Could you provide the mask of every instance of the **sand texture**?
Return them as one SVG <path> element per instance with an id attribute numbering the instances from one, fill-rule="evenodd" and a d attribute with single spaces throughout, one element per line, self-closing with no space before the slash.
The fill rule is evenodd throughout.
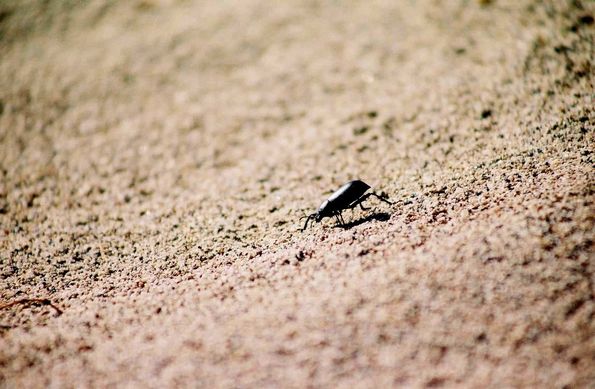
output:
<path id="1" fill-rule="evenodd" d="M 594 1 L 192 1 L 73 1 L 1 0 L 0 11 L 0 388 L 142 387 L 301 388 L 467 387 L 472 388 L 595 388 L 595 206 Z M 359 177 L 395 202 L 392 206 L 371 197 L 365 210 L 346 211 L 344 228 L 328 218 L 302 233 L 300 217 L 312 213 L 339 185 Z"/>

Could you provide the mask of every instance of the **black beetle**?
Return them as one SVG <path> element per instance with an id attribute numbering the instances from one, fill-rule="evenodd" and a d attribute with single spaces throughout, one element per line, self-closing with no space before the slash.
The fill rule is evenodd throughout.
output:
<path id="1" fill-rule="evenodd" d="M 335 216 L 340 226 L 345 224 L 342 217 L 342 212 L 347 209 L 352 209 L 358 205 L 364 210 L 368 209 L 361 204 L 372 195 L 383 201 L 392 205 L 393 203 L 389 201 L 384 197 L 372 192 L 365 194 L 366 191 L 372 187 L 360 180 L 355 180 L 347 183 L 342 186 L 331 195 L 327 200 L 322 203 L 316 212 L 304 217 L 300 219 L 307 218 L 302 231 L 306 229 L 309 221 L 313 218 L 316 222 L 320 222 L 323 218 Z"/>

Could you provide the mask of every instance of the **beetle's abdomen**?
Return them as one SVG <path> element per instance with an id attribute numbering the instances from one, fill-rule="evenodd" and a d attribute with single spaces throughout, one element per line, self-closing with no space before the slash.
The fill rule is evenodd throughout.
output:
<path id="1" fill-rule="evenodd" d="M 360 180 L 355 180 L 349 182 L 345 184 L 332 194 L 328 199 L 329 204 L 326 206 L 330 206 L 336 210 L 344 209 L 362 196 L 370 187 L 369 185 L 364 182 Z"/>

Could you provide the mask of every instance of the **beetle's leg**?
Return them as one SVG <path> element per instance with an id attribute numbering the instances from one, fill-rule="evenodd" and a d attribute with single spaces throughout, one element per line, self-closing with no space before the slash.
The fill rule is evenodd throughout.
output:
<path id="1" fill-rule="evenodd" d="M 386 198 L 379 195 L 373 192 L 371 192 L 362 196 L 347 207 L 348 208 L 352 209 L 358 205 L 363 209 L 361 210 L 368 210 L 369 208 L 364 207 L 362 203 L 367 200 L 370 196 L 374 196 L 378 198 L 378 199 L 391 205 L 394 204 L 386 199 Z"/>
<path id="2" fill-rule="evenodd" d="M 342 216 L 342 210 L 340 211 L 335 211 L 334 215 L 336 218 L 339 226 L 345 226 L 345 222 Z"/>
<path id="3" fill-rule="evenodd" d="M 343 223 L 341 221 L 340 214 L 338 213 L 336 213 L 335 216 L 337 220 L 337 225 L 342 226 L 343 226 Z"/>
<path id="4" fill-rule="evenodd" d="M 369 194 L 367 194 L 362 196 L 347 207 L 348 209 L 352 209 L 359 205 L 362 209 L 363 210 L 367 210 L 370 208 L 365 208 L 362 203 L 364 201 L 371 195 Z"/>

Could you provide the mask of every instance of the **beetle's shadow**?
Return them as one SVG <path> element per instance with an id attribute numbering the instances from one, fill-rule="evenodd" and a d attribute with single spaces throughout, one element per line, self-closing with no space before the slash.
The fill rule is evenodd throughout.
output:
<path id="1" fill-rule="evenodd" d="M 359 225 L 376 220 L 376 221 L 387 222 L 390 218 L 390 214 L 385 212 L 378 213 L 374 213 L 367 216 L 342 225 L 335 225 L 334 228 L 341 228 L 345 230 L 348 230 Z"/>

